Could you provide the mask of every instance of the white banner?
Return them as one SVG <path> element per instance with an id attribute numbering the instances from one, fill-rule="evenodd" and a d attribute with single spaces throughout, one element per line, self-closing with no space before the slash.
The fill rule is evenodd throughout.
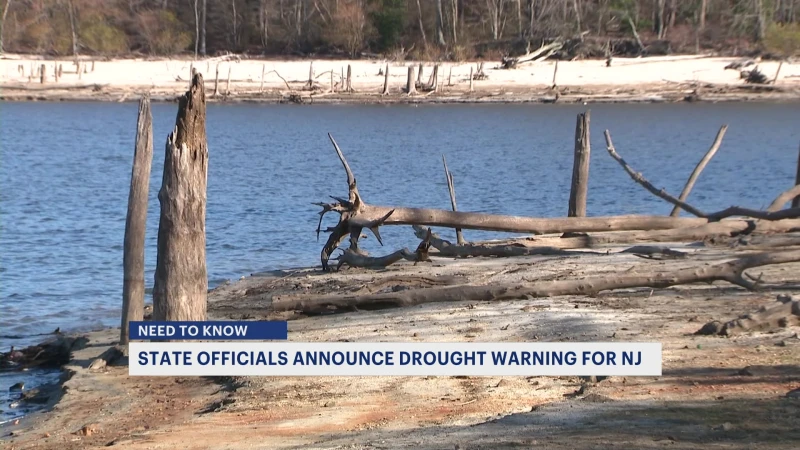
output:
<path id="1" fill-rule="evenodd" d="M 662 372 L 662 347 L 660 343 L 339 343 L 255 342 L 130 342 L 129 347 L 129 374 L 136 376 L 593 376 L 660 376 Z"/>

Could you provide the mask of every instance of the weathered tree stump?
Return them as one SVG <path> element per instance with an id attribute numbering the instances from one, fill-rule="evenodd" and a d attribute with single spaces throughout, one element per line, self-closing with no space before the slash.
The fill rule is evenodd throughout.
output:
<path id="1" fill-rule="evenodd" d="M 175 129 L 167 138 L 162 186 L 159 195 L 161 210 L 158 237 L 158 252 L 153 295 L 154 306 L 153 319 L 173 321 L 200 321 L 206 319 L 208 282 L 207 278 L 205 225 L 207 186 L 208 152 L 206 134 L 206 103 L 202 74 L 196 74 L 190 88 L 180 100 Z"/>
<path id="2" fill-rule="evenodd" d="M 352 86 L 352 72 L 350 64 L 349 66 L 348 64 L 347 69 L 346 88 L 346 92 L 350 93 L 354 92 L 354 90 Z"/>
<path id="3" fill-rule="evenodd" d="M 577 119 L 575 135 L 574 162 L 571 188 L 568 211 L 568 217 L 586 217 L 586 204 L 588 189 L 590 158 L 590 111 L 587 110 L 586 113 L 578 114 Z"/>
<path id="4" fill-rule="evenodd" d="M 382 95 L 389 95 L 389 65 L 387 62 L 384 77 L 384 84 L 383 88 Z"/>
<path id="5" fill-rule="evenodd" d="M 144 277 L 145 256 L 144 251 L 149 185 L 152 162 L 153 146 L 152 119 L 149 94 L 145 94 L 140 101 L 137 125 L 137 131 L 124 239 L 123 268 L 124 273 L 120 344 L 124 345 L 128 343 L 129 327 L 129 321 L 143 321 L 145 288 Z"/>
<path id="6" fill-rule="evenodd" d="M 800 185 L 800 155 L 799 153 L 797 168 L 795 185 Z M 791 204 L 792 208 L 796 208 L 800 207 L 800 196 L 797 196 L 793 199 Z"/>
<path id="7" fill-rule="evenodd" d="M 230 86 L 231 80 L 231 78 L 232 66 L 229 66 L 228 74 L 227 79 L 226 86 L 226 90 L 225 95 L 228 96 L 231 94 Z"/>
<path id="8" fill-rule="evenodd" d="M 216 66 L 215 76 L 214 87 L 213 97 L 216 97 L 218 94 L 219 73 L 219 62 Z"/>
<path id="9" fill-rule="evenodd" d="M 416 87 L 414 77 L 414 67 L 409 65 L 408 70 L 408 74 L 406 90 L 407 95 L 412 95 L 416 94 Z"/>
<path id="10" fill-rule="evenodd" d="M 46 68 L 45 64 L 42 64 L 40 70 L 40 84 L 45 84 L 46 82 Z"/>

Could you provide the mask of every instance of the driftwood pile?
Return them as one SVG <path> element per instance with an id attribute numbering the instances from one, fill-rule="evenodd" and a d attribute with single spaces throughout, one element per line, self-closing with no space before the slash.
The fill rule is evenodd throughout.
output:
<path id="1" fill-rule="evenodd" d="M 586 295 L 608 290 L 642 287 L 663 288 L 677 285 L 723 281 L 750 290 L 761 288 L 760 280 L 745 273 L 749 269 L 768 265 L 800 262 L 800 237 L 788 233 L 800 231 L 800 183 L 783 192 L 764 210 L 733 206 L 720 211 L 706 212 L 688 202 L 687 198 L 700 173 L 719 148 L 727 126 L 721 128 L 714 143 L 695 168 L 679 197 L 656 187 L 626 162 L 615 148 L 609 130 L 605 131 L 607 152 L 634 181 L 653 194 L 675 206 L 670 216 L 631 215 L 627 216 L 585 217 L 585 195 L 574 195 L 576 190 L 587 189 L 588 165 L 581 154 L 588 153 L 588 114 L 578 116 L 579 125 L 576 130 L 576 170 L 573 176 L 569 218 L 541 218 L 509 216 L 457 211 L 452 176 L 445 166 L 445 171 L 454 211 L 398 206 L 371 205 L 361 197 L 354 174 L 333 136 L 329 137 L 346 173 L 348 188 L 348 198 L 333 197 L 334 203 L 315 203 L 322 208 L 316 234 L 322 232 L 322 219 L 327 212 L 336 212 L 340 217 L 336 226 L 325 229 L 329 236 L 321 252 L 321 264 L 324 271 L 333 271 L 330 261 L 335 259 L 337 271 L 343 267 L 381 268 L 403 261 L 423 262 L 435 258 L 513 257 L 539 255 L 609 254 L 607 250 L 591 250 L 605 244 L 641 244 L 663 242 L 734 242 L 782 233 L 785 238 L 779 244 L 749 245 L 747 249 L 767 249 L 761 253 L 739 253 L 715 263 L 699 262 L 696 266 L 669 271 L 625 274 L 600 279 L 562 280 L 503 285 L 458 285 L 367 295 L 337 295 L 279 300 L 272 305 L 275 310 L 300 310 L 310 313 L 375 304 L 390 306 L 405 306 L 423 303 L 474 300 L 499 300 L 560 295 Z M 383 246 L 379 228 L 388 225 L 411 225 L 422 242 L 415 252 L 404 248 L 384 256 L 372 257 L 358 247 L 363 230 L 368 228 Z M 487 243 L 448 242 L 440 238 L 430 227 L 509 232 L 539 235 L 535 238 Z M 641 245 L 623 251 L 643 257 L 657 259 L 689 258 L 687 254 L 664 247 Z M 332 258 L 333 253 L 348 236 L 350 244 L 339 257 Z M 681 210 L 696 217 L 678 217 Z M 582 199 L 583 205 L 572 205 L 575 198 Z"/>

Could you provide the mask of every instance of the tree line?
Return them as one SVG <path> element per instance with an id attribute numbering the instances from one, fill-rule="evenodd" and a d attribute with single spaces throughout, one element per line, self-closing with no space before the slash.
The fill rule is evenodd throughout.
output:
<path id="1" fill-rule="evenodd" d="M 656 41 L 673 52 L 714 50 L 724 52 L 766 51 L 789 56 L 800 52 L 800 0 L 1 0 L 0 51 L 60 56 L 75 55 L 211 55 L 229 52 L 262 55 L 314 55 L 418 57 L 457 60 L 479 56 L 490 57 L 524 50 L 555 39 L 574 40 L 614 54 L 611 42 L 636 41 L 640 53 Z"/>

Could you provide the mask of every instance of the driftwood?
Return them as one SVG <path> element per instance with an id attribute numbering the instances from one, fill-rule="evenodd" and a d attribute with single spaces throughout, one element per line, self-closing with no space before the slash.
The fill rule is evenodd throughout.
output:
<path id="1" fill-rule="evenodd" d="M 347 235 L 350 235 L 350 249 L 359 254 L 358 241 L 363 229 L 370 229 L 382 245 L 378 228 L 382 225 L 422 225 L 479 230 L 543 234 L 553 233 L 667 229 L 706 224 L 707 219 L 678 218 L 655 216 L 576 217 L 570 218 L 535 218 L 466 212 L 458 212 L 434 209 L 368 205 L 360 196 L 353 173 L 333 137 L 329 133 L 329 137 L 346 172 L 349 193 L 347 199 L 333 197 L 336 203 L 315 203 L 322 208 L 317 233 L 321 232 L 321 222 L 325 213 L 333 211 L 341 215 L 337 226 L 329 229 L 330 235 L 321 252 L 322 269 L 328 271 L 328 258 Z"/>
<path id="2" fill-rule="evenodd" d="M 678 198 L 680 201 L 685 202 L 694 186 L 697 179 L 708 163 L 713 157 L 720 147 L 723 138 L 727 130 L 727 125 L 723 125 L 718 132 L 713 144 L 700 161 L 692 172 L 687 182 Z M 679 216 L 681 206 L 675 205 L 670 214 L 673 218 Z"/>
<path id="3" fill-rule="evenodd" d="M 504 69 L 512 69 L 517 67 L 518 65 L 529 62 L 536 62 L 544 60 L 553 55 L 557 51 L 562 48 L 563 44 L 557 41 L 546 45 L 544 45 L 538 49 L 525 55 L 518 57 L 503 57 L 501 60 L 501 67 Z"/>
<path id="4" fill-rule="evenodd" d="M 167 138 L 162 186 L 158 196 L 161 207 L 157 247 L 157 262 L 153 292 L 154 320 L 167 321 L 201 321 L 206 319 L 208 282 L 206 262 L 206 243 L 205 228 L 208 151 L 206 135 L 206 101 L 202 74 L 196 74 L 189 90 L 180 100 L 175 129 Z"/>
<path id="5" fill-rule="evenodd" d="M 763 332 L 773 332 L 793 326 L 800 326 L 800 298 L 783 294 L 777 296 L 777 302 L 769 306 L 763 306 L 755 313 L 743 315 L 736 319 L 724 323 L 717 321 L 713 321 L 706 324 L 694 334 L 703 335 L 717 335 L 730 336 L 754 331 Z"/>
<path id="6" fill-rule="evenodd" d="M 416 261 L 416 255 L 406 248 L 381 257 L 372 257 L 357 253 L 347 248 L 343 254 L 336 258 L 338 262 L 336 270 L 340 270 L 343 265 L 346 264 L 352 267 L 369 268 L 383 268 L 402 260 Z"/>
<path id="7" fill-rule="evenodd" d="M 99 370 L 111 365 L 112 365 L 126 354 L 125 346 L 111 346 L 89 364 L 89 370 Z"/>
<path id="8" fill-rule="evenodd" d="M 454 244 L 446 240 L 442 239 L 429 228 L 421 225 L 414 225 L 413 228 L 417 237 L 421 239 L 429 239 L 431 247 L 438 251 L 434 256 L 459 258 L 480 257 L 512 257 L 541 255 L 550 256 L 572 256 L 586 254 L 604 254 L 604 253 L 585 251 L 571 251 L 549 246 L 535 246 L 529 247 L 518 244 L 500 244 L 480 243 Z"/>
<path id="9" fill-rule="evenodd" d="M 381 294 L 312 296 L 301 298 L 283 299 L 277 296 L 273 300 L 272 308 L 276 311 L 301 311 L 305 313 L 316 313 L 339 309 L 349 310 L 367 307 L 398 307 L 411 306 L 425 303 L 471 301 L 497 301 L 536 297 L 548 297 L 564 295 L 590 295 L 609 290 L 649 287 L 654 288 L 663 288 L 678 285 L 724 281 L 753 291 L 758 287 L 742 275 L 748 269 L 762 266 L 800 261 L 800 250 L 788 251 L 755 254 L 724 262 L 663 272 L 653 272 L 600 277 L 575 280 L 560 280 L 526 283 L 479 285 L 462 285 L 423 289 L 413 289 Z"/>

